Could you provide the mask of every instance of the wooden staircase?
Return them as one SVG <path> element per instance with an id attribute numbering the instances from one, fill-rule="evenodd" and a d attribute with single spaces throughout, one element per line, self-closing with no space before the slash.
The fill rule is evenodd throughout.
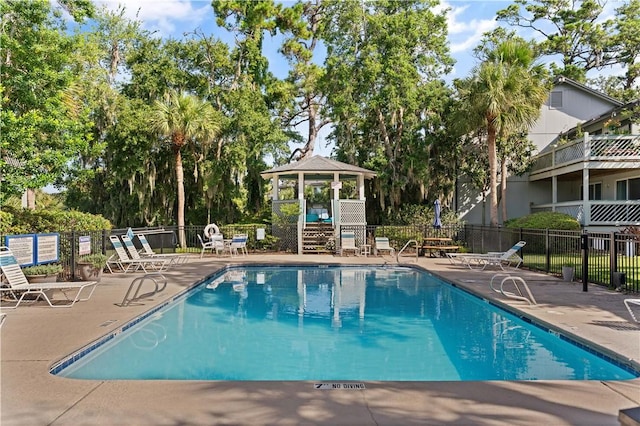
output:
<path id="1" fill-rule="evenodd" d="M 302 250 L 303 254 L 307 254 L 311 253 L 315 254 L 322 253 L 333 253 L 334 250 L 327 249 L 327 241 L 334 238 L 334 248 L 335 246 L 334 231 L 332 223 L 313 222 L 315 223 L 307 223 L 303 231 L 303 246 Z"/>

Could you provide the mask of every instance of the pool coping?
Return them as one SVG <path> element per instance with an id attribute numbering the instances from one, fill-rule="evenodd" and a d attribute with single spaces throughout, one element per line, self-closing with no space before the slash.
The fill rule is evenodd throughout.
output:
<path id="1" fill-rule="evenodd" d="M 26 306 L 10 312 L 1 332 L 0 347 L 2 372 L 0 379 L 1 421 L 3 425 L 64 424 L 282 424 L 472 424 L 573 425 L 577 424 L 618 425 L 618 411 L 640 406 L 640 380 L 608 381 L 442 382 L 365 382 L 366 390 L 314 391 L 312 382 L 279 382 L 89 381 L 61 378 L 48 373 L 51 362 L 107 333 L 176 295 L 190 285 L 230 263 L 228 259 L 205 257 L 169 273 L 171 281 L 168 291 L 143 306 L 117 307 L 113 301 L 120 300 L 134 274 L 106 275 L 90 301 L 80 303 L 70 310 Z M 625 296 L 593 287 L 587 295 L 553 277 L 518 270 L 529 277 L 535 274 L 536 294 L 540 307 L 532 308 L 501 300 L 560 328 L 601 345 L 610 345 L 615 352 L 632 359 L 640 353 L 639 328 L 629 320 L 621 301 Z M 444 275 L 445 279 L 470 288 L 494 300 L 499 298 L 486 291 L 491 272 L 483 273 L 452 267 L 446 260 L 420 258 L 417 264 L 430 272 Z M 391 258 L 278 255 L 251 255 L 243 260 L 251 263 L 378 264 L 389 263 Z M 464 282 L 472 276 L 474 283 Z"/>

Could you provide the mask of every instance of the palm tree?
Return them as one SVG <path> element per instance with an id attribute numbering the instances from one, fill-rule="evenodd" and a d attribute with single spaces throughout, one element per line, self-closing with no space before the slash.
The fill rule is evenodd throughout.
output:
<path id="1" fill-rule="evenodd" d="M 498 185 L 497 174 L 498 164 L 496 143 L 497 137 L 505 137 L 521 128 L 529 128 L 539 116 L 541 106 L 548 96 L 548 89 L 545 81 L 546 73 L 543 67 L 534 63 L 535 57 L 530 45 L 520 37 L 498 42 L 494 48 L 486 53 L 486 58 L 480 65 L 473 69 L 471 77 L 461 81 L 456 82 L 462 103 L 468 132 L 482 128 L 486 129 L 490 177 L 490 226 L 498 226 L 498 198 L 497 189 Z"/>
<path id="2" fill-rule="evenodd" d="M 184 216 L 185 204 L 184 177 L 181 152 L 184 147 L 191 145 L 195 152 L 200 147 L 210 144 L 220 129 L 220 117 L 218 113 L 209 103 L 189 94 L 179 92 L 175 90 L 171 90 L 165 94 L 163 101 L 155 101 L 150 121 L 151 127 L 164 138 L 168 138 L 175 156 L 175 168 L 177 184 L 177 222 L 179 233 L 179 242 L 181 249 L 186 247 L 184 230 L 185 222 Z"/>

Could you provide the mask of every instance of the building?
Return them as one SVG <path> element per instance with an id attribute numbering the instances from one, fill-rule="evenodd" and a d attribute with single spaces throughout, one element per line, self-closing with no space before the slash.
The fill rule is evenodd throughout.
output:
<path id="1" fill-rule="evenodd" d="M 510 219 L 541 211 L 557 211 L 574 216 L 586 229 L 604 231 L 632 225 L 640 225 L 640 126 L 631 123 L 626 111 L 638 107 L 638 100 L 626 105 L 606 95 L 567 78 L 558 78 L 543 107 L 539 118 L 529 132 L 529 139 L 533 141 L 538 150 L 532 170 L 528 175 L 510 177 L 507 186 L 507 212 Z M 483 217 L 489 218 L 488 205 L 483 205 L 481 197 L 462 180 L 457 190 L 456 203 L 461 218 L 469 224 L 482 224 Z M 483 216 L 483 206 L 486 210 Z"/>

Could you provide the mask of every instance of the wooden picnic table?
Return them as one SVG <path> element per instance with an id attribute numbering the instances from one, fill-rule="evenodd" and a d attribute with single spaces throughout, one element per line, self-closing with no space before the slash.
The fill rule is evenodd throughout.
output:
<path id="1" fill-rule="evenodd" d="M 435 258 L 437 253 L 442 257 L 446 257 L 446 253 L 450 251 L 456 252 L 459 250 L 459 246 L 453 244 L 452 238 L 444 237 L 427 237 L 423 239 L 421 247 L 421 254 L 428 255 Z"/>

